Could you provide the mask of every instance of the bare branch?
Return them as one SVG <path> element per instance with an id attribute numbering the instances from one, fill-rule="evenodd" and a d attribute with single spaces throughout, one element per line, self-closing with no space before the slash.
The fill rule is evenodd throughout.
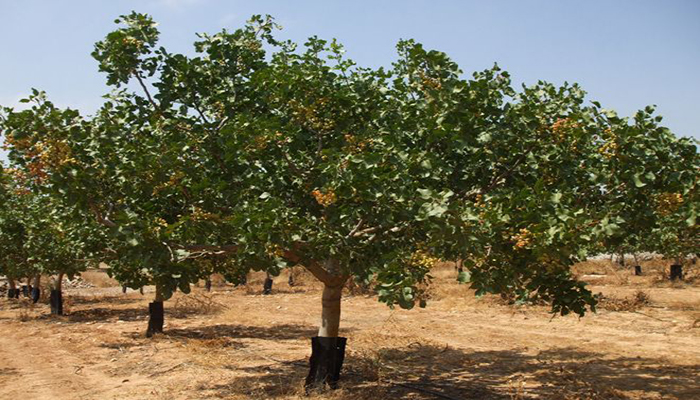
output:
<path id="1" fill-rule="evenodd" d="M 162 112 L 161 108 L 155 102 L 152 97 L 142 78 L 139 73 L 136 73 L 135 75 L 147 98 L 150 104 L 154 107 L 157 112 Z"/>
<path id="2" fill-rule="evenodd" d="M 206 117 L 196 102 L 193 102 L 193 108 L 197 111 L 201 118 L 205 123 L 209 124 L 210 122 Z"/>
<path id="3" fill-rule="evenodd" d="M 363 224 L 364 223 L 364 219 L 362 218 L 361 217 L 357 224 L 345 238 L 348 239 L 354 236 L 355 234 Z"/>
<path id="4" fill-rule="evenodd" d="M 117 224 L 110 220 L 108 216 L 104 216 L 93 202 L 89 201 L 88 205 L 90 209 L 93 213 L 95 217 L 97 222 L 105 226 L 112 228 L 117 227 Z M 110 204 L 110 208 L 107 214 L 111 213 L 114 205 Z"/>
<path id="5" fill-rule="evenodd" d="M 228 122 L 229 118 L 228 116 L 222 119 L 215 129 L 215 131 L 218 131 L 222 129 L 226 122 Z"/>
<path id="6" fill-rule="evenodd" d="M 390 232 L 394 233 L 399 231 L 403 228 L 402 227 L 396 226 L 388 228 L 386 227 L 374 227 L 368 228 L 354 232 L 351 237 L 358 237 L 377 233 Z"/>

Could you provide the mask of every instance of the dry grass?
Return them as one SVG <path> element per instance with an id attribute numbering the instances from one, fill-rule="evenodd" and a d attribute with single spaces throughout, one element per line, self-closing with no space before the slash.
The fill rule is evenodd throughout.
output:
<path id="1" fill-rule="evenodd" d="M 92 269 L 81 273 L 80 277 L 86 282 L 89 283 L 95 287 L 101 288 L 105 288 L 119 286 L 119 283 L 114 279 L 109 277 L 106 271 L 101 269 Z"/>
<path id="2" fill-rule="evenodd" d="M 611 295 L 607 296 L 600 296 L 598 307 L 601 309 L 612 311 L 620 311 L 633 312 L 647 306 L 651 303 L 649 295 L 645 292 L 640 290 L 630 297 L 622 298 L 615 297 Z"/>
<path id="3" fill-rule="evenodd" d="M 260 296 L 265 273 L 250 273 L 247 287 L 233 288 L 214 277 L 211 293 L 196 287 L 190 295 L 176 294 L 166 305 L 166 333 L 151 339 L 143 339 L 150 297 L 130 292 L 123 296 L 118 287 L 79 289 L 64 297 L 70 314 L 59 318 L 32 318 L 32 307 L 23 311 L 21 302 L 0 300 L 0 318 L 27 319 L 1 347 L 11 342 L 19 352 L 58 360 L 57 349 L 73 365 L 83 366 L 91 373 L 81 376 L 59 369 L 51 384 L 64 388 L 66 381 L 74 380 L 75 397 L 92 398 L 94 392 L 105 398 L 173 399 L 180 398 L 359 400 L 401 398 L 426 400 L 431 398 L 592 399 L 616 399 L 695 398 L 698 353 L 694 346 L 700 327 L 700 315 L 695 308 L 700 295 L 692 283 L 657 282 L 666 265 L 647 265 L 641 278 L 630 271 L 606 262 L 588 262 L 575 266 L 578 275 L 605 276 L 590 281 L 605 293 L 599 308 L 616 312 L 603 312 L 578 320 L 574 317 L 551 318 L 547 307 L 510 305 L 496 295 L 476 299 L 468 284 L 459 284 L 452 263 L 435 265 L 428 309 L 390 310 L 376 301 L 372 292 L 360 287 L 347 289 L 343 304 L 342 335 L 349 338 L 340 389 L 331 392 L 306 394 L 302 385 L 308 368 L 309 340 L 317 331 L 321 285 L 304 269 L 285 270 L 275 279 L 272 296 Z M 36 371 L 16 363 L 17 375 L 29 379 Z M 52 368 L 53 362 L 39 362 L 42 373 Z M 47 306 L 39 303 L 37 313 L 48 314 Z M 296 284 L 290 288 L 286 280 L 291 272 Z"/>
<path id="4" fill-rule="evenodd" d="M 182 318 L 193 314 L 204 315 L 209 315 L 216 314 L 228 308 L 227 306 L 216 299 L 217 295 L 204 292 L 195 292 L 188 295 L 177 295 L 169 309 L 170 314 L 177 318 Z"/>

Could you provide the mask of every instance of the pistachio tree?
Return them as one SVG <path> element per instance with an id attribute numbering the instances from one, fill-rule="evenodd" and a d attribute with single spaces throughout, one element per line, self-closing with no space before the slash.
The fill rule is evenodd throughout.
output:
<path id="1" fill-rule="evenodd" d="M 700 247 L 697 237 L 696 217 L 698 208 L 698 172 L 700 168 L 700 158 L 697 152 L 697 143 L 688 138 L 678 138 L 660 124 L 662 117 L 654 114 L 654 108 L 650 106 L 637 112 L 632 119 L 622 118 L 610 111 L 599 115 L 602 124 L 607 126 L 598 139 L 599 152 L 603 155 L 601 169 L 612 172 L 600 180 L 606 189 L 604 208 L 619 221 L 615 234 L 604 242 L 604 249 L 610 252 L 620 249 L 630 252 L 653 252 L 679 261 L 687 255 L 697 253 Z"/>
<path id="2" fill-rule="evenodd" d="M 625 223 L 641 224 L 632 213 L 624 212 L 623 188 L 638 187 L 639 171 L 623 175 L 606 154 L 610 126 L 653 138 L 657 128 L 641 124 L 638 128 L 613 119 L 596 103 L 588 103 L 578 85 L 555 86 L 544 82 L 515 90 L 507 73 L 496 67 L 467 77 L 445 53 L 427 50 L 411 40 L 398 43 L 398 59 L 389 69 L 362 69 L 344 56 L 342 45 L 312 37 L 302 46 L 274 39 L 275 21 L 257 16 L 241 29 L 199 36 L 194 55 L 175 54 L 158 45 L 159 32 L 150 16 L 134 13 L 116 20 L 122 25 L 96 44 L 94 55 L 113 90 L 97 114 L 85 118 L 75 111 L 58 109 L 37 91 L 29 100 L 32 108 L 18 113 L 8 109 L 1 127 L 9 139 L 13 164 L 43 180 L 42 193 L 60 199 L 102 225 L 107 236 L 104 257 L 110 257 L 111 274 L 130 287 L 156 284 L 149 334 L 162 329 L 162 301 L 215 270 L 237 282 L 250 268 L 276 274 L 283 268 L 300 264 L 323 284 L 320 330 L 313 339 L 308 387 L 337 384 L 347 339 L 340 337 L 341 292 L 348 279 L 374 283 L 379 300 L 393 307 L 425 306 L 433 259 L 464 260 L 461 281 L 470 282 L 477 294 L 502 293 L 518 301 L 549 300 L 555 312 L 583 314 L 596 305 L 593 295 L 569 273 L 569 267 L 599 243 L 612 240 Z M 653 162 L 642 173 L 658 176 L 659 191 L 676 176 Z M 695 157 L 690 147 L 664 147 L 649 139 L 655 155 L 669 151 L 684 159 Z M 681 179 L 696 181 L 697 169 Z"/>
<path id="3" fill-rule="evenodd" d="M 26 277 L 28 272 L 33 272 L 27 262 L 28 257 L 24 245 L 26 238 L 26 233 L 22 221 L 22 209 L 20 200 L 25 193 L 23 189 L 17 186 L 13 176 L 17 171 L 3 169 L 0 164 L 0 273 L 6 277 L 9 283 L 8 298 L 19 297 L 19 290 L 16 286 L 16 279 Z"/>
<path id="4" fill-rule="evenodd" d="M 59 315 L 63 314 L 63 306 L 61 284 L 64 276 L 71 278 L 85 270 L 90 252 L 99 245 L 99 236 L 94 236 L 87 231 L 90 227 L 89 221 L 75 221 L 73 212 L 52 201 L 51 197 L 33 191 L 27 176 L 16 170 L 12 170 L 4 184 L 7 189 L 0 213 L 0 236 L 3 248 L 3 273 L 12 279 L 21 277 L 34 278 L 32 294 L 34 302 L 38 301 L 40 294 L 40 275 L 56 276 L 52 283 L 51 298 L 51 312 Z"/>

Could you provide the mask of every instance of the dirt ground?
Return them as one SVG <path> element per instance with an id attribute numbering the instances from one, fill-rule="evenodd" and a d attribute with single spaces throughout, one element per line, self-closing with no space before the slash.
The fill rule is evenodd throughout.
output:
<path id="1" fill-rule="evenodd" d="M 602 261 L 584 263 L 575 270 L 604 296 L 598 313 L 582 317 L 553 317 L 545 306 L 517 306 L 492 295 L 477 300 L 465 285 L 457 285 L 452 267 L 436 267 L 432 299 L 426 309 L 392 310 L 369 295 L 347 293 L 342 304 L 341 335 L 348 337 L 348 347 L 339 390 L 305 397 L 302 385 L 310 352 L 310 338 L 316 334 L 320 311 L 320 288 L 309 276 L 300 275 L 297 286 L 288 287 L 286 273 L 275 279 L 273 295 L 261 296 L 262 275 L 252 276 L 247 287 L 215 285 L 211 293 L 196 287 L 189 296 L 178 294 L 166 304 L 166 333 L 150 340 L 144 337 L 151 291 L 122 293 L 101 271 L 86 273 L 85 280 L 101 287 L 66 290 L 65 317 L 51 317 L 46 303 L 31 305 L 28 300 L 0 300 L 0 391 L 4 398 L 48 399 L 480 399 L 700 399 L 700 285 L 697 267 L 690 267 L 685 283 L 669 283 L 663 275 L 665 265 L 650 260 L 643 265 L 645 276 L 633 276 L 629 270 Z"/>

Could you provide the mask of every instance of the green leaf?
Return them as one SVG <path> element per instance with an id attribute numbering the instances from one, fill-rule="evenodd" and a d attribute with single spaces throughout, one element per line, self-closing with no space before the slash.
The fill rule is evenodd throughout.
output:
<path id="1" fill-rule="evenodd" d="M 184 294 L 189 294 L 191 291 L 191 287 L 189 283 L 185 281 L 180 281 L 178 287 Z"/>
<path id="2" fill-rule="evenodd" d="M 558 204 L 561 202 L 562 194 L 563 193 L 558 192 L 556 193 L 554 193 L 551 197 L 552 202 L 556 204 Z"/>
<path id="3" fill-rule="evenodd" d="M 417 189 L 422 198 L 427 200 L 432 198 L 432 191 L 429 189 Z"/>
<path id="4" fill-rule="evenodd" d="M 448 209 L 448 208 L 441 204 L 435 204 L 429 207 L 427 215 L 433 217 L 438 217 L 443 215 Z"/>

